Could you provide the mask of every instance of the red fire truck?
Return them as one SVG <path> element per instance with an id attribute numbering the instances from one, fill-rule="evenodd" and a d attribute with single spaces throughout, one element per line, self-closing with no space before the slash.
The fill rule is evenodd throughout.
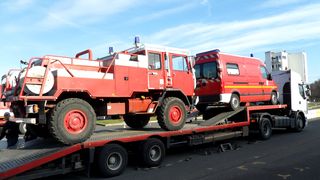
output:
<path id="1" fill-rule="evenodd" d="M 26 123 L 29 131 L 39 136 L 46 136 L 51 135 L 57 140 L 65 144 L 73 144 L 85 141 L 91 136 L 95 128 L 96 119 L 110 115 L 123 115 L 125 123 L 132 128 L 142 128 L 147 125 L 151 116 L 156 114 L 160 126 L 166 130 L 179 130 L 184 126 L 187 114 L 192 108 L 192 97 L 194 93 L 194 85 L 193 70 L 187 50 L 150 45 L 143 45 L 139 46 L 137 42 L 135 47 L 116 53 L 110 52 L 109 56 L 93 60 L 91 50 L 80 52 L 74 58 L 50 55 L 31 59 L 27 67 L 21 70 L 12 70 L 3 77 L 3 101 L 10 102 L 14 117 L 10 117 L 10 121 Z M 84 55 L 88 55 L 87 59 L 79 58 Z"/>

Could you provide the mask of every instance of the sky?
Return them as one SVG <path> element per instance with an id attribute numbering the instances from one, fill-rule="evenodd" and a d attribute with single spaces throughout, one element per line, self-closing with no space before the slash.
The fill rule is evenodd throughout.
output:
<path id="1" fill-rule="evenodd" d="M 309 83 L 320 78 L 320 65 L 319 61 L 320 47 L 320 2 L 316 0 L 194 0 L 54 0 L 0 0 L 0 73 L 4 74 L 11 68 L 20 68 L 20 60 L 28 60 L 32 57 L 39 57 L 49 54 L 68 56 L 73 57 L 76 53 L 86 49 L 92 49 L 94 58 L 102 57 L 108 54 L 108 47 L 112 45 L 117 52 L 132 47 L 134 36 L 139 36 L 142 43 L 148 43 L 188 49 L 194 54 L 217 48 L 224 52 L 246 56 L 252 54 L 264 61 L 265 57 L 264 52 L 269 51 L 306 52 L 308 57 L 308 67 Z"/>

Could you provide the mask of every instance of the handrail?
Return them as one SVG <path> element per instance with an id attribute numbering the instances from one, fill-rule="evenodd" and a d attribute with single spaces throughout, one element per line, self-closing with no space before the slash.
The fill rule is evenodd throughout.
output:
<path id="1" fill-rule="evenodd" d="M 109 66 L 104 75 L 102 78 L 103 79 L 104 79 L 106 75 L 109 71 L 116 58 L 116 57 L 118 54 L 119 53 L 115 53 L 113 58 L 110 64 L 109 65 Z"/>
<path id="2" fill-rule="evenodd" d="M 46 69 L 42 82 L 39 94 L 38 96 L 43 96 L 44 87 L 46 82 L 48 72 L 51 67 L 51 64 L 58 62 L 68 73 L 71 77 L 75 77 L 68 67 L 64 64 L 58 59 L 44 58 L 39 58 L 33 57 L 35 58 L 31 58 L 26 69 L 25 77 L 22 84 L 20 93 L 19 94 L 20 98 L 21 97 L 25 96 L 23 95 L 27 82 L 29 71 L 31 69 L 32 65 L 35 61 L 36 60 L 40 60 L 42 61 L 41 66 L 46 68 Z M 104 79 L 106 75 L 110 70 L 111 67 L 114 63 L 118 53 L 115 53 L 113 58 L 102 78 L 103 79 Z M 80 57 L 78 56 L 88 53 L 90 57 L 91 55 L 91 50 L 87 50 L 77 54 L 76 58 Z M 15 91 L 14 95 L 16 95 L 18 90 L 18 86 L 17 85 Z M 17 83 L 18 85 L 20 82 L 20 78 L 18 78 Z M 44 61 L 48 61 L 48 63 L 44 63 Z M 20 73 L 19 77 L 21 75 Z M 47 65 L 46 67 L 44 66 Z"/>
<path id="3" fill-rule="evenodd" d="M 92 60 L 92 51 L 90 49 L 86 49 L 88 50 L 85 50 L 76 54 L 75 58 L 78 58 L 83 55 L 88 54 L 89 61 L 90 60 Z"/>
<path id="4" fill-rule="evenodd" d="M 70 71 L 61 61 L 56 59 L 38 58 L 31 58 L 29 62 L 28 67 L 27 66 L 25 77 L 23 81 L 23 86 L 22 84 L 21 90 L 19 94 L 19 96 L 23 96 L 24 90 L 27 82 L 26 82 L 28 78 L 29 68 L 30 70 L 31 66 L 35 59 L 40 60 L 42 61 L 47 60 L 49 61 L 47 65 L 46 69 L 41 86 L 40 93 L 39 91 L 39 96 L 41 96 L 43 95 L 43 91 L 45 86 L 47 75 L 49 71 L 50 68 L 49 67 L 50 65 L 56 62 L 59 62 L 65 70 L 69 73 L 71 77 L 75 77 L 74 76 Z M 15 93 L 14 92 L 15 96 L 18 89 L 18 86 L 16 86 Z M 20 79 L 19 77 L 17 84 L 21 83 L 20 82 Z M 45 64 L 42 63 L 43 68 Z"/>
<path id="5" fill-rule="evenodd" d="M 56 59 L 47 59 L 50 61 L 51 60 L 55 60 L 49 63 L 52 64 L 56 62 L 59 62 L 65 70 L 69 73 L 71 77 L 75 77 L 74 76 L 71 72 L 60 60 Z"/>
<path id="6" fill-rule="evenodd" d="M 22 96 L 26 85 L 26 79 L 28 78 L 24 78 L 22 87 L 21 88 L 21 92 L 20 90 L 19 96 Z M 28 66 L 26 72 L 25 77 L 27 77 L 28 73 L 32 63 L 33 63 L 35 58 L 31 58 L 28 64 Z M 18 91 L 18 86 L 16 86 L 15 95 L 16 93 L 17 89 Z M 21 72 L 19 75 L 19 84 L 20 82 L 20 78 Z"/>

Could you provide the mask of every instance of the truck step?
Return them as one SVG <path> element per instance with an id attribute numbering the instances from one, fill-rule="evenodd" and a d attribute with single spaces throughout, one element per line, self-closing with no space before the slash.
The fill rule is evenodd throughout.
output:
<path id="1" fill-rule="evenodd" d="M 235 111 L 231 111 L 223 112 L 213 117 L 208 120 L 204 121 L 205 122 L 200 123 L 200 126 L 209 126 L 214 125 L 221 121 L 225 121 L 224 120 L 233 116 L 244 110 L 247 107 L 240 107 L 239 109 Z"/>

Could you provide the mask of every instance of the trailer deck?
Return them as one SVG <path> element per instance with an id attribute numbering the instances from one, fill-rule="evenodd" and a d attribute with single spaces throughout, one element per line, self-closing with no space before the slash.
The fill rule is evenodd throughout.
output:
<path id="1" fill-rule="evenodd" d="M 250 120 L 249 115 L 250 111 L 256 111 L 270 109 L 281 109 L 286 107 L 286 105 L 265 105 L 267 106 L 249 107 L 244 108 L 245 116 L 238 121 L 234 121 L 226 122 L 225 119 L 231 116 L 224 116 L 220 119 L 223 123 L 216 125 L 209 124 L 205 125 L 203 120 L 195 121 L 186 124 L 183 129 L 175 131 L 168 131 L 162 130 L 159 126 L 154 123 L 151 123 L 146 127 L 140 130 L 120 127 L 113 128 L 107 127 L 102 127 L 98 126 L 91 138 L 84 142 L 70 146 L 65 146 L 49 139 L 37 139 L 26 143 L 24 147 L 17 149 L 6 149 L 0 150 L 0 179 L 4 179 L 12 177 L 33 169 L 45 164 L 66 156 L 78 151 L 91 148 L 104 146 L 106 144 L 112 142 L 117 142 L 126 143 L 146 140 L 151 137 L 163 137 L 163 138 L 187 135 L 195 135 L 203 133 L 213 132 L 218 133 L 215 138 L 219 139 L 221 135 L 222 131 L 225 132 L 226 129 L 238 129 L 238 131 L 234 131 L 230 134 L 224 134 L 227 136 L 242 136 L 241 128 L 250 126 Z M 216 123 L 219 121 L 215 120 L 213 121 Z"/>

